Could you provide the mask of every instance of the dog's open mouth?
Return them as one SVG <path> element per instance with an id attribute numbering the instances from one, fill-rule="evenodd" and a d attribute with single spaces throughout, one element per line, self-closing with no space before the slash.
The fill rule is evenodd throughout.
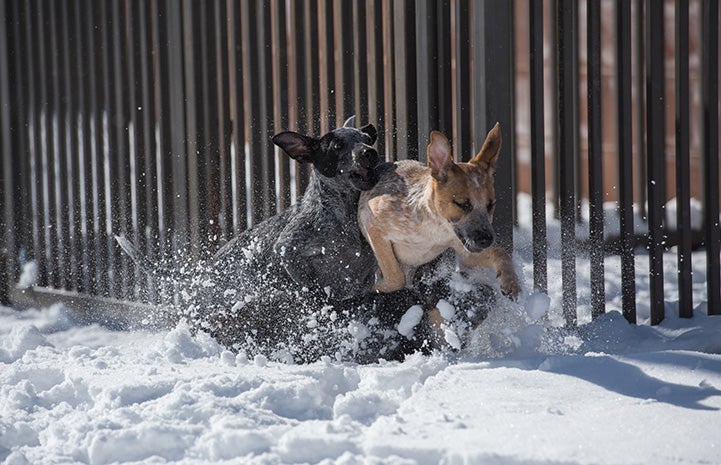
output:
<path id="1" fill-rule="evenodd" d="M 351 182 L 357 189 L 362 190 L 368 190 L 375 186 L 377 180 L 377 176 L 375 168 L 365 168 L 360 166 L 356 166 L 350 174 L 349 178 Z"/>

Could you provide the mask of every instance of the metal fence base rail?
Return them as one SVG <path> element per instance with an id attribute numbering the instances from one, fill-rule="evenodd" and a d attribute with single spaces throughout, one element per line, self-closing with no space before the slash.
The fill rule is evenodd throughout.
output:
<path id="1" fill-rule="evenodd" d="M 692 302 L 690 251 L 701 245 L 707 250 L 707 295 L 709 314 L 721 313 L 718 74 L 719 12 L 717 0 L 511 0 L 245 0 L 149 0 L 142 2 L 115 0 L 4 0 L 0 5 L 0 245 L 7 261 L 0 269 L 0 299 L 47 299 L 53 295 L 89 310 L 94 295 L 118 310 L 123 302 L 161 303 L 159 284 L 137 272 L 114 244 L 113 234 L 125 235 L 152 260 L 171 260 L 184 250 L 191 259 L 202 259 L 245 229 L 298 201 L 308 183 L 309 169 L 291 162 L 270 144 L 272 134 L 288 129 L 320 136 L 352 115 L 379 128 L 378 150 L 390 161 L 424 157 L 430 129 L 450 136 L 456 160 L 467 160 L 478 150 L 493 122 L 501 122 L 504 142 L 496 173 L 497 206 L 494 225 L 500 244 L 511 251 L 518 218 L 517 193 L 532 194 L 533 289 L 548 290 L 546 205 L 552 205 L 563 229 L 563 313 L 566 326 L 576 325 L 578 299 L 591 301 L 593 319 L 606 312 L 603 255 L 620 253 L 622 310 L 629 322 L 636 322 L 636 246 L 647 246 L 650 259 L 651 323 L 664 319 L 664 286 L 679 285 L 679 314 L 688 317 L 701 302 Z M 38 289 L 22 293 L 2 287 L 18 281 L 21 266 L 32 259 L 38 264 Z M 603 201 L 617 201 L 621 236 L 604 239 Z M 678 280 L 663 282 L 663 258 L 671 244 L 677 244 Z M 689 231 L 691 198 L 703 201 L 704 231 Z M 588 240 L 574 237 L 583 199 L 589 202 Z M 591 286 L 580 285 L 576 269 L 577 258 L 589 251 Z M 677 197 L 679 232 L 670 231 L 663 206 Z M 645 239 L 635 235 L 633 205 L 652 225 Z M 674 57 L 674 73 L 666 77 L 664 61 Z M 662 18 L 673 11 L 674 27 Z M 665 112 L 672 99 L 676 113 Z M 578 296 L 590 286 L 592 296 Z"/>
<path id="2" fill-rule="evenodd" d="M 94 296 L 70 291 L 39 287 L 33 287 L 26 289 L 13 289 L 10 293 L 10 297 L 14 305 L 19 308 L 43 308 L 61 304 L 71 311 L 77 322 L 81 324 L 98 324 L 115 329 L 143 328 L 147 329 L 172 327 L 179 321 L 169 309 L 165 310 L 160 306 L 110 298 Z"/>

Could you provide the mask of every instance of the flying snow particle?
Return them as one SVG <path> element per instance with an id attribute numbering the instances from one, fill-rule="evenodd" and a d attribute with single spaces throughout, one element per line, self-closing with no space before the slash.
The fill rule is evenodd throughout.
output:
<path id="1" fill-rule="evenodd" d="M 420 323 L 423 315 L 423 308 L 419 305 L 414 305 L 407 310 L 402 317 L 398 325 L 398 332 L 409 340 L 413 337 L 413 330 L 418 323 Z"/>
<path id="2" fill-rule="evenodd" d="M 455 307 L 444 299 L 440 299 L 436 305 L 442 317 L 446 320 L 451 321 L 455 319 Z"/>
<path id="3" fill-rule="evenodd" d="M 462 348 L 462 344 L 460 338 L 450 326 L 444 325 L 442 326 L 444 333 L 444 338 L 447 343 L 454 349 L 459 350 Z"/>

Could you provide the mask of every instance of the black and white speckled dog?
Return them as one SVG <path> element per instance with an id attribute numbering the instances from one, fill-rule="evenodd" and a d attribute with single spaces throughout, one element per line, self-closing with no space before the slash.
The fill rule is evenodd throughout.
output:
<path id="1" fill-rule="evenodd" d="M 328 355 L 365 361 L 398 358 L 419 348 L 422 343 L 421 336 L 410 341 L 398 335 L 395 327 L 407 308 L 421 300 L 409 289 L 392 294 L 370 293 L 375 277 L 376 262 L 372 251 L 362 235 L 357 222 L 357 208 L 360 191 L 372 188 L 377 181 L 378 153 L 372 146 L 378 137 L 373 124 L 354 129 L 352 116 L 344 125 L 319 138 L 288 131 L 275 135 L 271 140 L 298 163 L 312 163 L 313 168 L 308 187 L 300 202 L 281 213 L 258 224 L 226 244 L 202 270 L 193 272 L 190 297 L 182 312 L 190 322 L 207 331 L 226 346 L 252 354 L 261 353 L 277 358 L 291 357 L 296 361 L 307 361 Z M 139 262 L 144 261 L 126 240 L 119 239 L 121 246 Z M 147 263 L 145 269 L 158 274 L 163 273 Z"/>

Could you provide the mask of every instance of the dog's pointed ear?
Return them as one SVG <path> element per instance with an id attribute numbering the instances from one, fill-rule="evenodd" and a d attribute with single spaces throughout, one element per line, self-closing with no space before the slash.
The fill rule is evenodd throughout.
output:
<path id="1" fill-rule="evenodd" d="M 288 156 L 301 163 L 312 163 L 314 154 L 319 143 L 316 139 L 291 131 L 284 131 L 272 137 L 272 142 L 283 150 Z"/>
<path id="2" fill-rule="evenodd" d="M 482 162 L 486 163 L 487 168 L 492 170 L 495 169 L 496 162 L 499 154 L 502 142 L 501 131 L 498 121 L 489 132 L 483 145 L 478 153 L 470 162 L 471 164 L 478 165 Z"/>
<path id="3" fill-rule="evenodd" d="M 346 120 L 343 125 L 343 127 L 355 128 L 355 119 L 356 119 L 355 115 L 353 115 L 346 119 Z"/>
<path id="4" fill-rule="evenodd" d="M 359 129 L 363 132 L 370 136 L 371 140 L 371 145 L 375 144 L 377 140 L 377 131 L 374 125 L 373 124 L 369 124 Z"/>
<path id="5" fill-rule="evenodd" d="M 433 177 L 440 182 L 445 182 L 447 178 L 447 172 L 454 165 L 449 141 L 443 134 L 437 131 L 432 131 L 430 135 L 430 141 L 427 150 L 427 161 Z"/>

